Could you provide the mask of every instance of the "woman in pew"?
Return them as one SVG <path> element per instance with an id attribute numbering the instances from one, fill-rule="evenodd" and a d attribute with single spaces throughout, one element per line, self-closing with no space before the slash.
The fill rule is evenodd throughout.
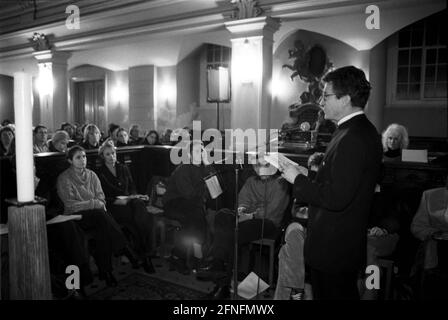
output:
<path id="1" fill-rule="evenodd" d="M 144 200 L 148 196 L 137 195 L 135 186 L 129 170 L 126 165 L 117 162 L 116 153 L 112 140 L 106 140 L 99 149 L 99 154 L 104 162 L 100 168 L 98 173 L 106 198 L 107 207 L 116 221 L 127 229 L 130 233 L 135 245 L 134 249 L 140 257 L 144 270 L 148 273 L 155 273 L 151 260 L 153 216 L 147 212 Z"/>
<path id="2" fill-rule="evenodd" d="M 90 269 L 89 262 L 89 254 L 85 242 L 86 240 L 83 232 L 79 225 L 73 220 L 69 220 L 61 223 L 47 224 L 47 236 L 51 271 L 52 275 L 52 290 L 54 295 L 66 295 L 64 298 L 84 299 L 86 297 L 84 288 L 93 282 L 93 276 Z M 40 179 L 35 176 L 35 194 L 47 200 L 45 207 L 47 221 L 59 215 L 63 214 L 64 208 L 51 183 L 51 179 L 44 178 Z M 70 265 L 74 265 L 79 267 L 80 273 L 80 290 L 71 290 L 67 296 L 65 285 L 65 277 L 66 279 L 65 268 Z"/>
<path id="3" fill-rule="evenodd" d="M 14 149 L 14 136 L 15 138 L 14 130 L 9 126 L 5 126 L 0 128 L 0 156 L 6 156 L 15 154 Z"/>
<path id="4" fill-rule="evenodd" d="M 161 145 L 161 144 L 158 132 L 154 130 L 150 130 L 152 131 L 149 131 L 145 138 L 144 144 L 147 145 Z"/>
<path id="5" fill-rule="evenodd" d="M 47 143 L 47 128 L 42 125 L 38 125 L 34 128 L 33 133 L 34 142 L 33 147 L 33 153 L 37 153 L 48 152 L 49 150 Z"/>
<path id="6" fill-rule="evenodd" d="M 116 222 L 106 210 L 105 203 L 105 197 L 99 180 L 96 174 L 92 171 L 86 168 L 87 161 L 85 151 L 81 146 L 74 146 L 68 150 L 68 160 L 71 166 L 59 175 L 57 182 L 57 193 L 64 205 L 64 214 L 68 215 L 77 214 L 82 216 L 81 220 L 77 221 L 78 225 L 86 232 L 92 232 L 96 247 L 94 255 L 99 271 L 99 278 L 106 281 L 106 285 L 114 286 L 118 283 L 112 273 L 112 254 L 122 252 L 129 255 L 131 254 L 126 246 L 126 240 L 120 228 Z"/>
<path id="7" fill-rule="evenodd" d="M 117 138 L 116 145 L 118 147 L 128 146 L 129 139 L 129 135 L 128 134 L 124 128 L 119 128 L 116 134 Z"/>
<path id="8" fill-rule="evenodd" d="M 85 127 L 84 132 L 84 139 L 81 145 L 85 150 L 98 149 L 100 145 L 101 133 L 98 127 L 94 124 L 89 124 Z"/>
<path id="9" fill-rule="evenodd" d="M 135 124 L 130 127 L 129 132 L 130 137 L 129 138 L 129 145 L 141 145 L 144 143 L 145 139 L 142 137 L 140 137 L 140 126 L 136 124 Z"/>
<path id="10" fill-rule="evenodd" d="M 48 143 L 49 146 L 48 151 L 51 152 L 66 152 L 69 141 L 69 136 L 67 132 L 62 130 L 58 130 L 60 131 L 56 131 L 52 138 Z"/>
<path id="11" fill-rule="evenodd" d="M 382 140 L 384 155 L 384 160 L 393 160 L 397 159 L 400 160 L 401 156 L 402 150 L 407 148 L 409 143 L 408 133 L 405 127 L 396 123 L 389 125 L 382 135 Z"/>

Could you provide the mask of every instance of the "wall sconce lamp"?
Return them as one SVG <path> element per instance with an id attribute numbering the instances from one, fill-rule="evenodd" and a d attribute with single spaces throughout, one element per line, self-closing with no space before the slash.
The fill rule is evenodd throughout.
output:
<path id="1" fill-rule="evenodd" d="M 260 56 L 257 51 L 257 44 L 247 38 L 241 42 L 238 52 L 234 56 L 232 63 L 233 67 L 231 72 L 234 72 L 237 79 L 243 84 L 252 84 L 258 77 L 261 71 Z"/>
<path id="2" fill-rule="evenodd" d="M 49 95 L 53 93 L 54 85 L 52 72 L 52 68 L 51 64 L 47 63 L 40 63 L 39 66 L 39 76 L 37 80 L 37 87 L 38 91 L 41 96 L 45 96 Z"/>

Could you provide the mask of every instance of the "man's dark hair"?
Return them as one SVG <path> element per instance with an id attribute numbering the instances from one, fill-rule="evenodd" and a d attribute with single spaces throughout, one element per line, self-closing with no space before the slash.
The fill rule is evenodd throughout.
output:
<path id="1" fill-rule="evenodd" d="M 323 79 L 324 82 L 331 82 L 334 92 L 338 99 L 345 95 L 349 95 L 351 99 L 352 106 L 357 107 L 364 108 L 368 100 L 371 88 L 370 84 L 367 80 L 363 71 L 353 66 L 349 66 L 345 67 L 339 68 L 327 74 Z"/>
<path id="2" fill-rule="evenodd" d="M 119 129 L 120 127 L 120 126 L 114 123 L 110 123 L 108 127 L 108 131 L 109 135 L 110 138 L 114 130 Z"/>
<path id="3" fill-rule="evenodd" d="M 47 127 L 43 125 L 38 125 L 34 128 L 33 133 L 36 134 L 37 134 L 39 130 L 40 129 L 42 128 L 47 129 Z"/>
<path id="4" fill-rule="evenodd" d="M 61 125 L 60 130 L 65 130 L 64 128 L 67 126 L 71 126 L 73 129 L 73 125 L 71 123 L 67 122 L 63 122 Z"/>

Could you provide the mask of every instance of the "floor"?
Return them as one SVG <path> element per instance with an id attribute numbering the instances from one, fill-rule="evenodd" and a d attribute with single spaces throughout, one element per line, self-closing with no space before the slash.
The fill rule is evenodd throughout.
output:
<path id="1" fill-rule="evenodd" d="M 206 294 L 214 288 L 214 282 L 197 281 L 194 269 L 190 274 L 186 275 L 180 273 L 176 271 L 169 271 L 169 263 L 166 257 L 155 256 L 152 260 L 157 273 L 151 275 L 163 280 L 177 284 L 203 292 Z M 133 269 L 126 257 L 114 258 L 114 274 L 118 281 L 119 280 L 127 276 L 131 273 L 138 272 L 144 273 L 143 269 Z M 95 281 L 85 289 L 87 296 L 92 294 L 105 288 L 105 282 L 99 280 L 95 276 Z M 257 300 L 272 300 L 274 291 L 271 287 L 258 296 Z M 95 265 L 92 260 L 91 267 L 94 274 L 97 272 Z"/>

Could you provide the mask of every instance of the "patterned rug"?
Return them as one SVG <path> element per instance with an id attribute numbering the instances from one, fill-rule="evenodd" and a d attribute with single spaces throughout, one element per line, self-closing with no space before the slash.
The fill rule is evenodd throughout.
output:
<path id="1" fill-rule="evenodd" d="M 94 300 L 201 300 L 204 295 L 204 293 L 159 279 L 146 275 L 138 273 L 133 273 L 128 276 L 118 281 L 118 286 L 114 288 L 106 288 L 89 296 L 89 299 Z"/>

